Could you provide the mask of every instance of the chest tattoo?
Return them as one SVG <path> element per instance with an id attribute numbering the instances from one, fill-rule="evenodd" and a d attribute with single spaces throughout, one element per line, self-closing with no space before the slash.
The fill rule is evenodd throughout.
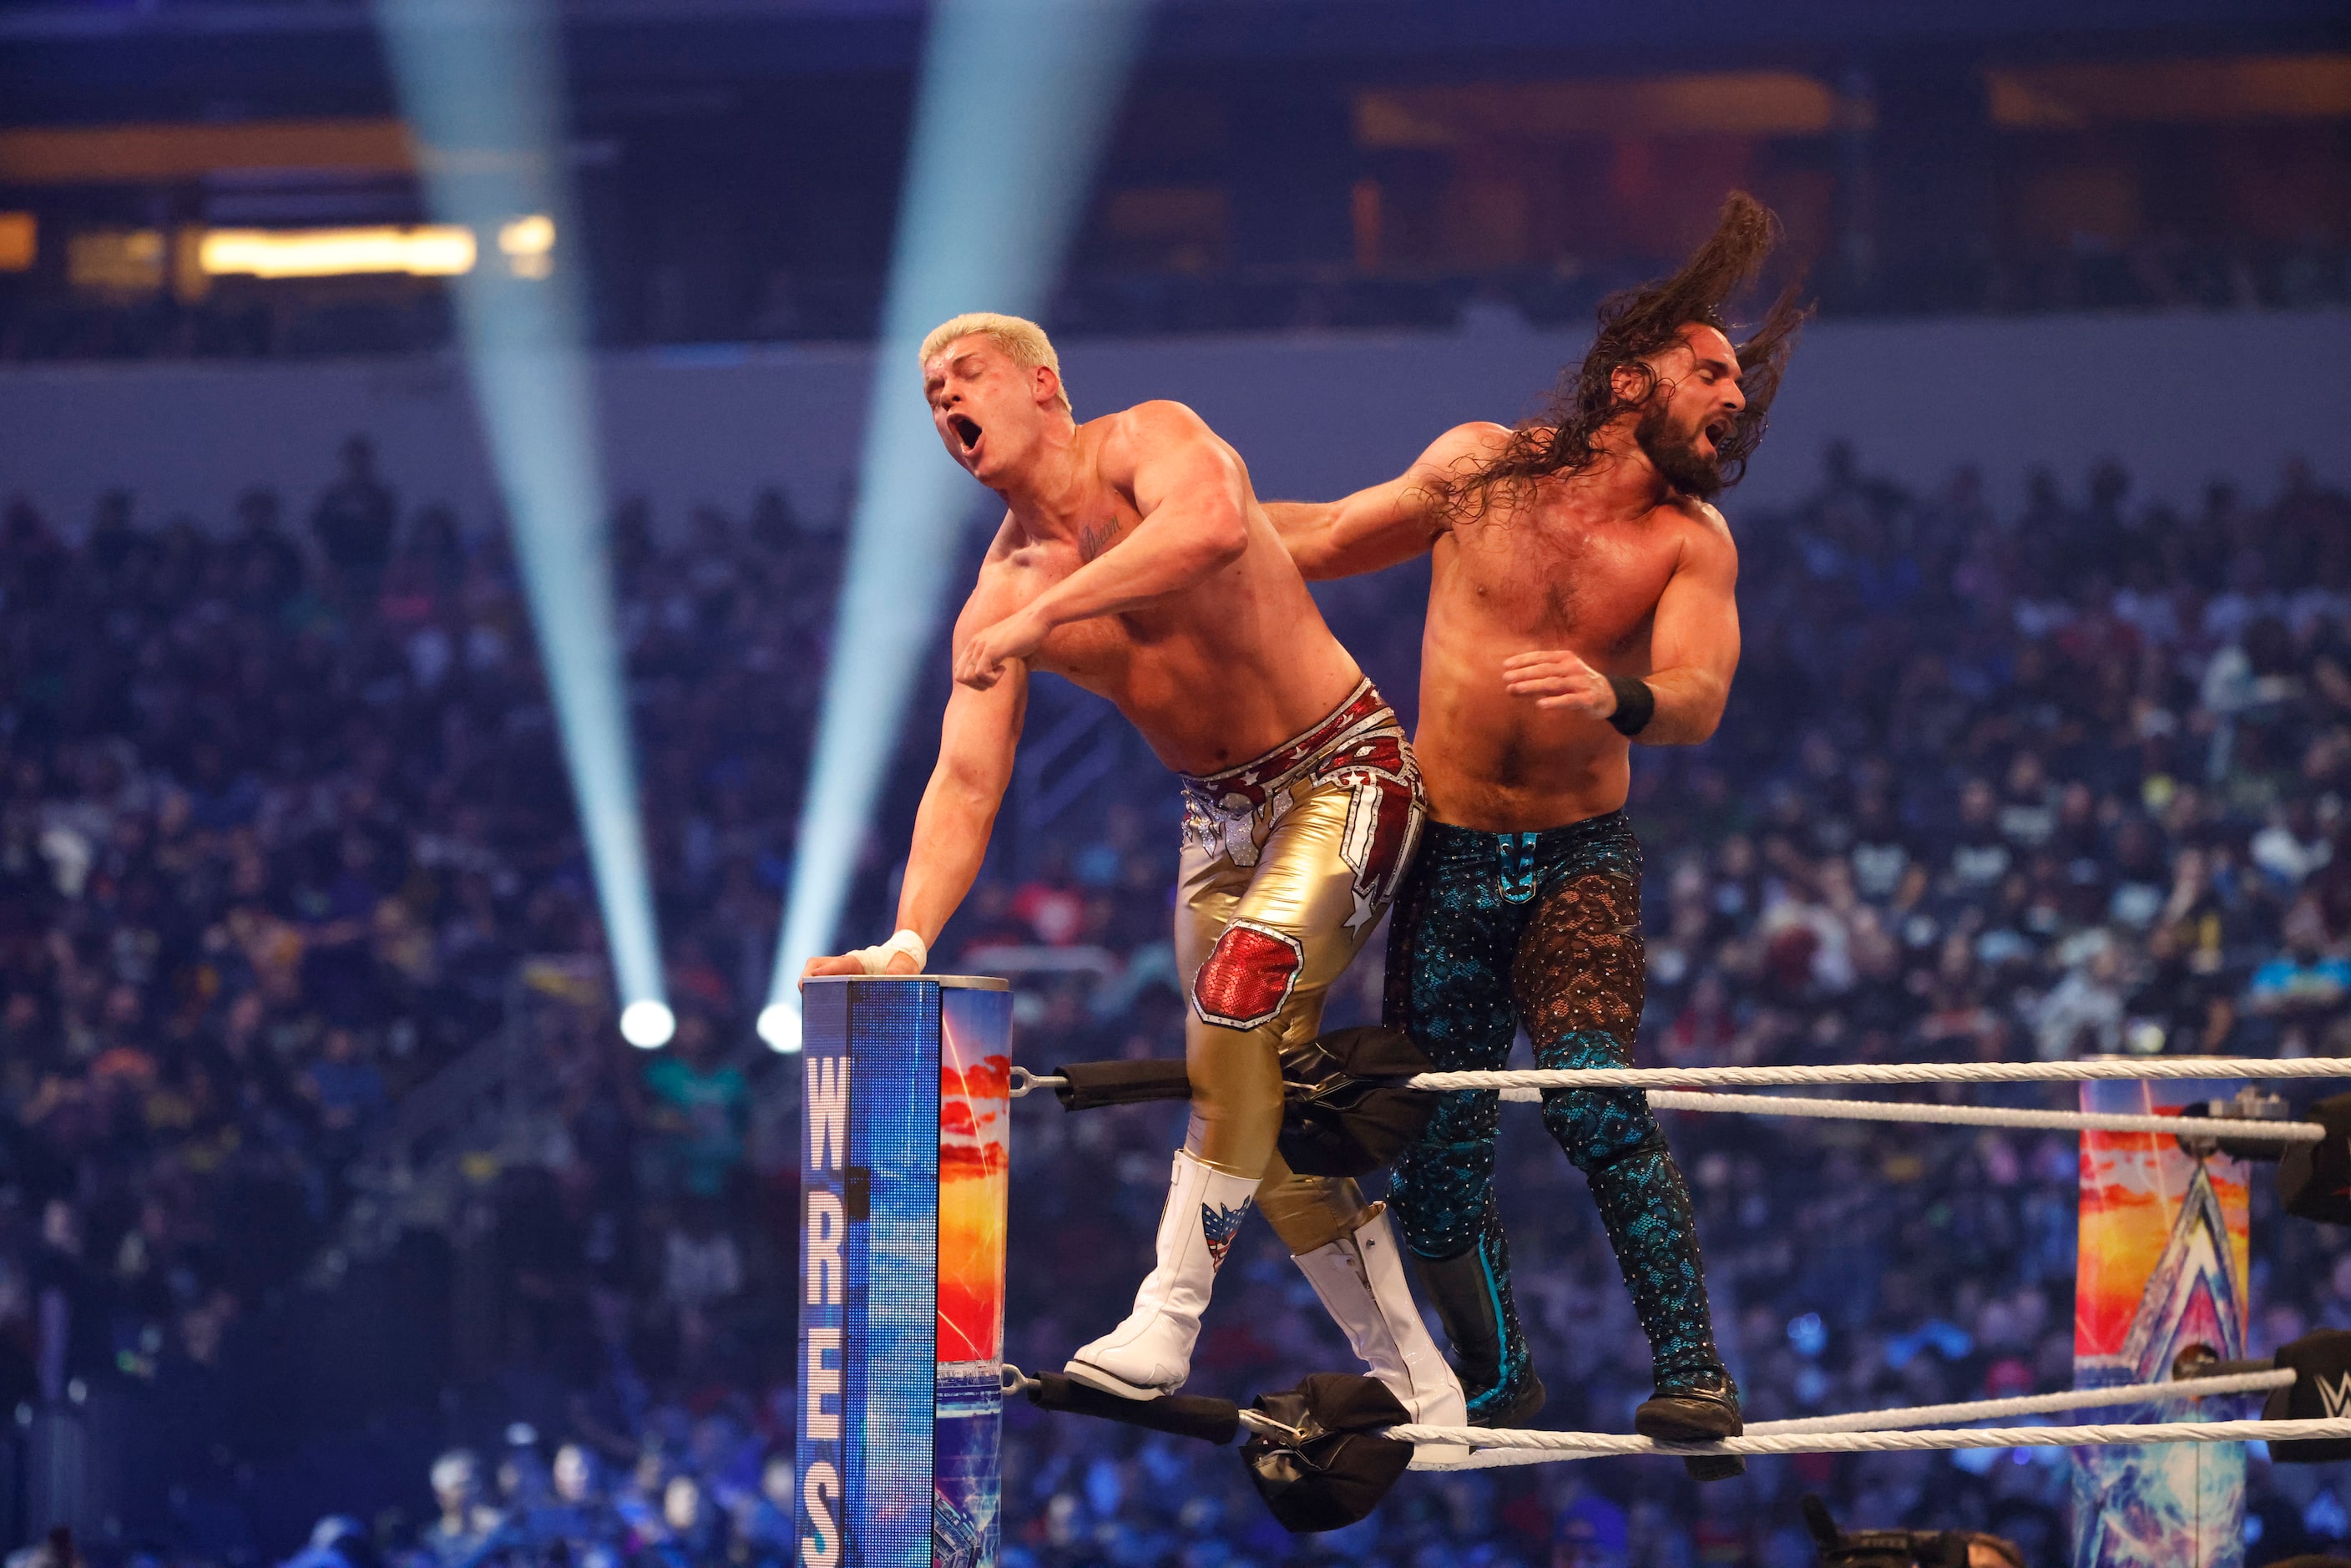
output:
<path id="1" fill-rule="evenodd" d="M 1113 517 L 1100 524 L 1081 526 L 1077 541 L 1079 552 L 1082 562 L 1092 562 L 1114 539 L 1118 530 L 1117 519 Z"/>

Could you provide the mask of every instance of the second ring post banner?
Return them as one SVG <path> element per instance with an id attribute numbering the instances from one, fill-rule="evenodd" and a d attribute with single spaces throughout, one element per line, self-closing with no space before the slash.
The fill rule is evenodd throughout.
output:
<path id="1" fill-rule="evenodd" d="M 810 981 L 804 992 L 799 1561 L 802 1568 L 995 1568 L 1000 1536 L 998 1471 L 1008 1159 L 1009 993 L 1002 980 L 956 977 L 850 977 Z"/>
<path id="2" fill-rule="evenodd" d="M 2081 1134 L 2074 1381 L 2083 1387 L 2167 1381 L 2181 1354 L 2199 1345 L 2211 1360 L 2242 1359 L 2249 1320 L 2250 1195 L 2247 1163 L 2217 1151 L 2198 1157 L 2168 1134 L 2093 1131 Z M 2075 1448 L 2073 1568 L 2174 1568 L 2190 1562 L 2210 1568 L 2238 1568 L 2244 1559 L 2245 1453 L 2234 1443 Z M 2080 1107 L 2088 1112 L 2150 1114 L 2231 1095 L 2239 1080 L 2083 1082 Z M 2117 1421 L 2212 1421 L 2240 1414 L 2183 1403 L 2125 1407 L 2106 1418 Z"/>

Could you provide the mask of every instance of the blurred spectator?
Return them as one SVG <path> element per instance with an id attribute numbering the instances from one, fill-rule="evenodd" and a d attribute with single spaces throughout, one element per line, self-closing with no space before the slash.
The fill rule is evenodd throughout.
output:
<path id="1" fill-rule="evenodd" d="M 357 1520 L 337 1514 L 319 1521 L 304 1549 L 282 1563 L 279 1568 L 373 1568 L 378 1560 L 371 1540 Z"/>
<path id="2" fill-rule="evenodd" d="M 298 1082 L 304 1095 L 316 1106 L 322 1127 L 329 1132 L 353 1133 L 362 1128 L 382 1108 L 386 1097 L 382 1075 L 373 1063 L 362 1058 L 358 1036 L 352 1029 L 338 1025 L 325 1030 L 320 1057 L 305 1068 Z"/>
<path id="3" fill-rule="evenodd" d="M 394 493 L 377 477 L 372 441 L 355 434 L 345 440 L 340 455 L 340 472 L 337 480 L 322 494 L 312 514 L 311 528 L 322 554 L 353 599 L 363 603 L 373 599 L 390 559 L 397 523 L 397 504 Z"/>
<path id="4" fill-rule="evenodd" d="M 436 1568 L 470 1568 L 485 1560 L 496 1542 L 502 1517 L 484 1500 L 478 1458 L 467 1450 L 452 1450 L 434 1462 L 431 1475 L 433 1495 L 439 1515 L 420 1537 L 420 1544 Z"/>
<path id="5" fill-rule="evenodd" d="M 695 1198 L 709 1199 L 724 1196 L 743 1158 L 748 1092 L 747 1082 L 739 1069 L 721 1060 L 718 1042 L 708 1017 L 690 1007 L 680 1014 L 673 1048 L 645 1068 L 645 1082 L 653 1103 L 652 1126 L 660 1134 L 656 1148 L 661 1184 Z"/>

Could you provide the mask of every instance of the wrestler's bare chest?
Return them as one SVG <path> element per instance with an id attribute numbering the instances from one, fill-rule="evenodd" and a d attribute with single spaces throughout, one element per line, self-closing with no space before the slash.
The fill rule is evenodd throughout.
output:
<path id="1" fill-rule="evenodd" d="M 1138 658 L 1147 665 L 1150 653 L 1181 632 L 1187 594 L 1135 610 L 1089 618 L 1055 627 L 1032 662 L 1036 668 L 1056 674 L 1117 701 L 1137 674 Z M 1016 602 L 1026 603 L 1040 595 L 1125 538 L 1141 519 L 1132 506 L 1114 493 L 1101 503 L 1099 518 L 1080 527 L 1075 541 L 1054 539 L 1030 544 L 1015 552 L 1006 566 Z"/>
<path id="2" fill-rule="evenodd" d="M 1590 523 L 1577 517 L 1543 515 L 1484 521 L 1457 529 L 1437 555 L 1433 607 L 1478 641 L 1506 644 L 1510 652 L 1566 647 L 1599 663 L 1642 657 L 1655 610 L 1678 559 L 1682 518 L 1654 513 L 1639 522 Z"/>

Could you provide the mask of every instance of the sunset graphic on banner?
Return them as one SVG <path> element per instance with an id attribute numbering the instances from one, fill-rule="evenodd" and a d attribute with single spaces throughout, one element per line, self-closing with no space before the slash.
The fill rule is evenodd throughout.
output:
<path id="1" fill-rule="evenodd" d="M 945 1021 L 941 1051 L 937 1302 L 940 1363 L 996 1361 L 1001 1355 L 1008 1179 L 1008 1057 L 1003 1054 L 972 1054 L 951 1013 Z"/>
<path id="2" fill-rule="evenodd" d="M 935 1491 L 931 1568 L 996 1568 L 1000 1543 L 1000 1362 L 1003 1342 L 1009 1172 L 1009 995 L 1003 989 L 947 988 L 942 994 L 939 1018 L 936 1198 Z"/>
<path id="3" fill-rule="evenodd" d="M 2175 1140 L 2144 1134 L 2096 1133 L 2083 1134 L 2080 1229 L 2081 1262 L 2076 1291 L 2076 1355 L 2121 1355 L 2140 1310 L 2142 1292 L 2169 1245 L 2199 1164 L 2180 1153 Z M 2239 1161 L 2206 1162 L 2206 1178 L 2227 1222 L 2229 1269 L 2238 1281 L 2248 1278 L 2250 1264 L 2250 1193 Z M 2242 1335 L 2245 1297 L 2238 1292 L 2240 1321 L 2227 1333 Z"/>

